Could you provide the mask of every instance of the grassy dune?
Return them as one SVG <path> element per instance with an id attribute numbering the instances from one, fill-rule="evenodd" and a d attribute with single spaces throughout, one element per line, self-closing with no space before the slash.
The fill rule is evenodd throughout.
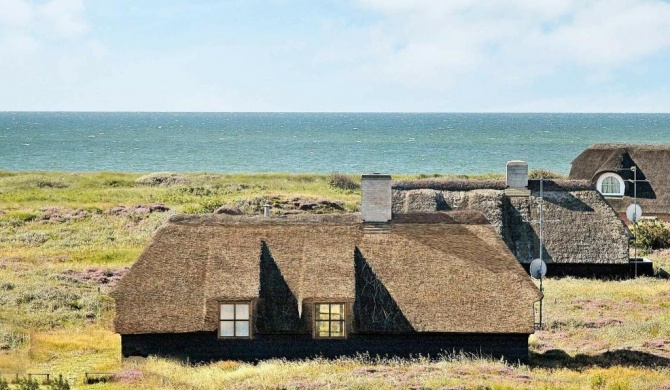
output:
<path id="1" fill-rule="evenodd" d="M 329 185 L 329 176 L 308 174 L 226 175 L 202 173 L 178 175 L 146 175 L 123 173 L 21 173 L 0 171 L 0 374 L 8 378 L 29 373 L 60 373 L 80 388 L 103 389 L 332 388 L 605 389 L 670 389 L 670 282 L 656 277 L 623 281 L 602 281 L 570 278 L 545 280 L 545 328 L 531 337 L 531 364 L 518 366 L 474 356 L 445 356 L 438 360 L 377 360 L 367 357 L 329 361 L 316 359 L 298 362 L 270 361 L 256 365 L 222 362 L 194 367 L 166 359 L 120 359 L 120 338 L 111 330 L 115 307 L 108 294 L 115 281 L 138 256 L 156 228 L 175 212 L 206 212 L 222 205 L 234 205 L 247 212 L 258 212 L 266 200 L 291 203 L 293 199 L 338 201 L 344 211 L 357 211 L 361 194 L 357 189 L 343 190 Z M 82 386 L 84 373 L 93 371 L 114 372 L 114 381 Z M 658 252 L 650 255 L 661 268 L 670 269 L 670 252 Z M 163 203 L 170 211 L 149 211 L 148 204 Z"/>

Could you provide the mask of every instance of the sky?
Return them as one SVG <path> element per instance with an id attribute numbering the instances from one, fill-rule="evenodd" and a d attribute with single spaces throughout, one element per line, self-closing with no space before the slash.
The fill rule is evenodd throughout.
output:
<path id="1" fill-rule="evenodd" d="M 344 0 L 338 1 L 294 0 L 0 0 L 0 111 L 132 111 L 357 112 L 670 112 L 670 0 Z"/>

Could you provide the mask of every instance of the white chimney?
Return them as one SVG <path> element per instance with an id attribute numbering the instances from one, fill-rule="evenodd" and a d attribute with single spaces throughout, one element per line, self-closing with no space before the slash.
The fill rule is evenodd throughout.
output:
<path id="1" fill-rule="evenodd" d="M 392 194 L 391 175 L 376 174 L 367 174 L 361 176 L 362 203 L 361 206 L 361 219 L 365 222 L 372 222 L 383 223 L 392 220 Z"/>
<path id="2" fill-rule="evenodd" d="M 515 160 L 507 162 L 506 171 L 506 183 L 507 187 L 515 189 L 526 189 L 528 185 L 528 165 L 525 161 Z"/>
<path id="3" fill-rule="evenodd" d="M 506 185 L 507 187 L 504 192 L 507 196 L 516 197 L 526 197 L 530 196 L 530 190 L 528 190 L 528 164 L 524 161 L 514 160 L 508 162 L 506 168 Z"/>

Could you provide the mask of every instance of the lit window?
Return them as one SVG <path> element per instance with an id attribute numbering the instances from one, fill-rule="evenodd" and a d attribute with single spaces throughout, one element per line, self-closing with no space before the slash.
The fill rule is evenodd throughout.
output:
<path id="1" fill-rule="evenodd" d="M 345 330 L 345 304 L 341 303 L 329 303 L 325 304 L 315 304 L 315 336 L 321 338 L 344 338 L 346 333 Z"/>
<path id="2" fill-rule="evenodd" d="M 246 338 L 250 337 L 250 303 L 225 303 L 220 305 L 220 318 L 219 337 L 226 338 Z"/>
<path id="3" fill-rule="evenodd" d="M 618 175 L 612 172 L 608 172 L 601 175 L 598 179 L 597 184 L 597 188 L 600 193 L 606 196 L 623 196 L 624 194 L 625 185 L 623 179 Z"/>

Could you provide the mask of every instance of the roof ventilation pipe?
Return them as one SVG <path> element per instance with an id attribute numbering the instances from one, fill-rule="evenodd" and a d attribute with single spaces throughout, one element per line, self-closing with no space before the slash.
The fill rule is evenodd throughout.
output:
<path id="1" fill-rule="evenodd" d="M 266 204 L 264 206 L 264 215 L 265 217 L 269 217 L 270 216 L 270 212 L 271 206 L 267 201 Z"/>

